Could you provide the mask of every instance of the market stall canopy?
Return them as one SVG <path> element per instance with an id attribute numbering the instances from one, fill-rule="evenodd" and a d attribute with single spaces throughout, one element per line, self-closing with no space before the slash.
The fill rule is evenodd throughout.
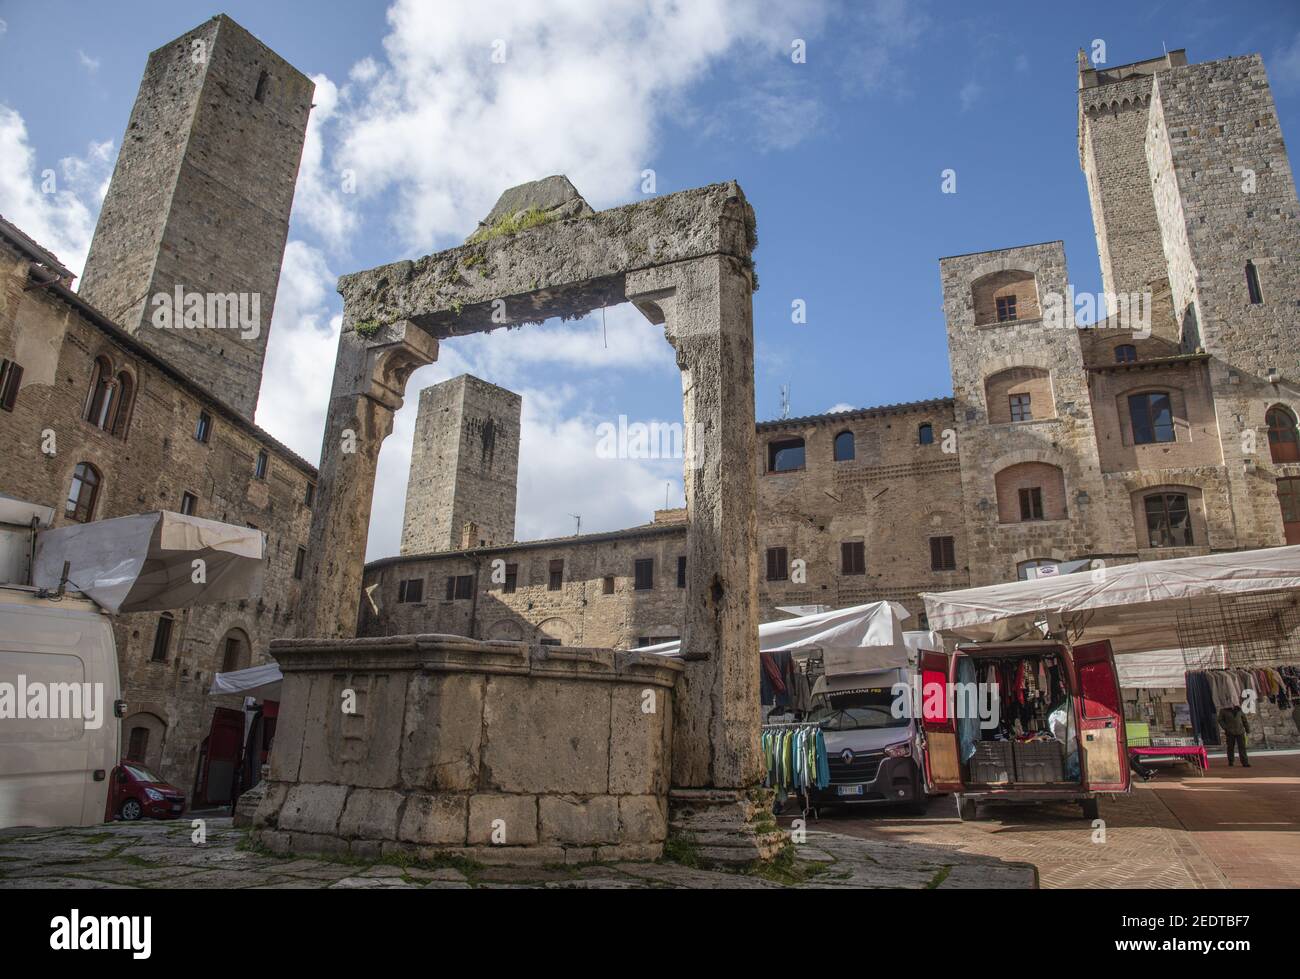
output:
<path id="1" fill-rule="evenodd" d="M 1300 602 L 1300 545 L 1102 567 L 1054 577 L 924 595 L 930 627 L 958 640 L 999 641 L 1031 637 L 1040 623 L 1075 642 L 1110 640 L 1116 654 L 1181 648 L 1178 617 L 1203 611 L 1231 610 L 1239 623 L 1257 607 L 1261 616 L 1272 618 L 1277 614 L 1275 603 L 1250 603 L 1246 597 L 1272 593 L 1282 596 L 1289 606 Z"/>
<path id="2" fill-rule="evenodd" d="M 240 670 L 215 674 L 209 692 L 213 696 L 239 694 L 261 700 L 278 700 L 280 696 L 282 673 L 278 665 L 273 662 Z"/>
<path id="3" fill-rule="evenodd" d="M 790 652 L 797 657 L 807 656 L 815 650 L 821 651 L 826 673 L 866 672 L 907 666 L 909 661 L 909 644 L 901 623 L 909 617 L 907 610 L 897 603 L 884 601 L 759 624 L 759 650 L 763 652 Z M 636 651 L 672 656 L 680 654 L 680 640 L 640 648 Z M 922 643 L 927 633 L 918 633 L 912 643 Z"/>
<path id="4" fill-rule="evenodd" d="M 146 513 L 39 531 L 31 584 L 54 591 L 61 586 L 65 561 L 68 565 L 67 586 L 87 596 L 111 614 L 176 609 L 256 597 L 261 593 L 264 564 L 264 541 L 262 531 L 167 511 Z"/>

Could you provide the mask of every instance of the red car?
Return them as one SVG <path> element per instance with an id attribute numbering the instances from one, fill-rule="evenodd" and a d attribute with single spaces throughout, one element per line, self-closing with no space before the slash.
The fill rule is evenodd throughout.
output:
<path id="1" fill-rule="evenodd" d="M 184 811 L 186 800 L 184 793 L 136 761 L 124 761 L 113 770 L 110 780 L 106 819 L 111 821 L 115 816 L 130 822 L 145 817 L 165 819 L 180 817 Z"/>

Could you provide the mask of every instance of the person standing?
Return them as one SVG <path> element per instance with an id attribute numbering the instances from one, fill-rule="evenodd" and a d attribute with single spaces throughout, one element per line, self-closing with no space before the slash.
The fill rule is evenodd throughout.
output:
<path id="1" fill-rule="evenodd" d="M 1220 709 L 1218 713 L 1218 722 L 1224 733 L 1227 746 L 1227 760 L 1230 767 L 1234 765 L 1234 747 L 1239 753 L 1243 767 L 1250 767 L 1246 750 L 1246 736 L 1249 731 L 1249 721 L 1239 705 L 1232 705 Z"/>

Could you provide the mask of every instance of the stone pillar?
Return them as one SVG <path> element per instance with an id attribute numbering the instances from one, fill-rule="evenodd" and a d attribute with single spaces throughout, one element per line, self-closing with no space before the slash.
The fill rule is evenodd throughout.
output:
<path id="1" fill-rule="evenodd" d="M 406 380 L 414 370 L 437 359 L 438 341 L 407 320 L 385 326 L 368 339 L 347 325 L 341 334 L 322 447 L 297 632 L 300 637 L 345 638 L 356 637 L 366 546 L 378 459 L 383 440 L 392 432 L 394 414 L 401 408 Z"/>
<path id="2" fill-rule="evenodd" d="M 682 646 L 686 669 L 675 702 L 670 824 L 675 834 L 710 861 L 741 863 L 770 857 L 784 842 L 767 809 L 771 794 L 761 789 L 759 674 L 757 619 L 757 548 L 752 277 L 742 262 L 732 256 L 716 255 L 627 274 L 625 295 L 653 322 L 664 324 L 682 372 L 687 457 L 684 472 L 688 524 L 686 606 Z"/>

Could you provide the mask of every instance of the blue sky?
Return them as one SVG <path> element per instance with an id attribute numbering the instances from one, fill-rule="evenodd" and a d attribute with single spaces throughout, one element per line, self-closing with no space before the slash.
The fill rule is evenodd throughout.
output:
<path id="1" fill-rule="evenodd" d="M 49 0 L 0 1 L 0 210 L 79 269 L 148 52 L 222 9 L 318 83 L 274 322 L 258 421 L 309 459 L 316 460 L 340 305 L 332 285 L 338 274 L 458 244 L 507 185 L 564 171 L 597 209 L 640 199 L 641 170 L 654 169 L 658 194 L 734 177 L 758 212 L 760 291 L 755 295 L 757 415 L 775 418 L 784 383 L 795 415 L 950 394 L 937 262 L 941 256 L 1062 238 L 1076 290 L 1099 289 L 1096 249 L 1076 145 L 1076 51 L 1101 39 L 1111 66 L 1185 47 L 1192 62 L 1259 51 L 1266 59 L 1285 135 L 1294 143 L 1300 124 L 1300 6 L 1293 2 L 991 3 L 693 0 L 687 3 L 539 2 L 249 3 L 66 3 Z M 396 552 L 417 388 L 467 370 L 525 394 L 518 536 L 569 534 L 576 512 L 591 531 L 644 522 L 654 506 L 680 501 L 680 461 L 596 459 L 596 425 L 616 418 L 680 420 L 680 384 L 670 351 L 656 330 L 624 307 L 608 313 L 608 347 L 597 323 L 558 324 L 444 345 L 442 360 L 417 374 L 381 462 L 370 556 Z M 41 171 L 58 173 L 58 193 L 40 194 Z M 957 194 L 940 193 L 941 171 L 956 170 Z M 807 324 L 790 322 L 795 298 L 807 303 Z M 356 193 L 339 189 L 344 168 L 356 173 Z M 496 39 L 506 41 L 506 63 L 490 62 Z M 791 61 L 793 40 L 806 42 L 806 63 Z"/>

